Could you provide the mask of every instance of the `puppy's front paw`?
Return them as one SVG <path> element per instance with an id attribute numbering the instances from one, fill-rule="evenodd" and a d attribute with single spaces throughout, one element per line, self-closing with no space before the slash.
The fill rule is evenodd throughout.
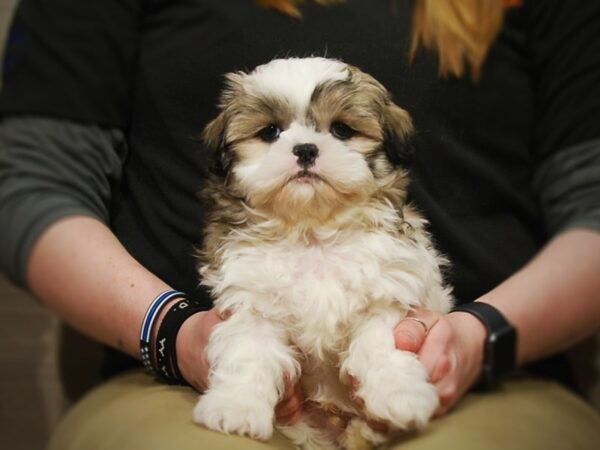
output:
<path id="1" fill-rule="evenodd" d="M 411 362 L 406 360 L 401 353 L 397 352 L 387 363 L 376 364 L 369 369 L 356 394 L 364 402 L 366 414 L 376 420 L 382 420 L 390 424 L 395 428 L 406 430 L 424 426 L 430 419 L 439 404 L 439 400 L 436 388 L 426 381 L 426 374 L 424 369 L 418 361 Z"/>
<path id="2" fill-rule="evenodd" d="M 266 402 L 250 395 L 242 396 L 235 396 L 215 391 L 210 391 L 202 395 L 193 412 L 194 421 L 211 429 L 230 434 L 243 435 L 262 440 L 267 440 L 272 436 L 274 413 L 273 408 Z"/>
<path id="3" fill-rule="evenodd" d="M 382 420 L 388 422 L 395 428 L 406 430 L 423 427 L 430 419 L 439 403 L 437 392 L 434 386 L 426 382 L 421 381 L 413 383 L 409 386 L 389 386 L 389 388 L 380 389 L 377 393 L 361 391 L 358 392 L 358 396 L 364 399 L 367 414 L 377 420 Z"/>

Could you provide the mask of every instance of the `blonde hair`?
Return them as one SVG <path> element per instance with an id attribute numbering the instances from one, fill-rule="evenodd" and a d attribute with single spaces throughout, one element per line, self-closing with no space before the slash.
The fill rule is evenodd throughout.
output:
<path id="1" fill-rule="evenodd" d="M 439 77 L 455 76 L 460 77 L 468 72 L 473 80 L 477 80 L 485 58 L 502 25 L 505 6 L 512 6 L 519 3 L 513 0 L 416 0 L 413 15 L 413 24 L 409 57 L 411 62 L 420 46 L 437 52 L 439 60 Z M 298 5 L 305 0 L 257 0 L 261 6 L 275 9 L 292 17 L 300 18 L 301 14 Z M 342 0 L 313 0 L 319 4 L 328 5 L 344 2 Z"/>

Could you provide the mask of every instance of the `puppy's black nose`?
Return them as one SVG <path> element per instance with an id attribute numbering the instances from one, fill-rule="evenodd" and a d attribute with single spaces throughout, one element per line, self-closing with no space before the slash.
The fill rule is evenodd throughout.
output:
<path id="1" fill-rule="evenodd" d="M 297 161 L 300 166 L 306 168 L 314 164 L 314 162 L 319 152 L 318 148 L 315 144 L 309 143 L 302 144 L 298 144 L 293 147 L 293 154 L 297 156 Z"/>

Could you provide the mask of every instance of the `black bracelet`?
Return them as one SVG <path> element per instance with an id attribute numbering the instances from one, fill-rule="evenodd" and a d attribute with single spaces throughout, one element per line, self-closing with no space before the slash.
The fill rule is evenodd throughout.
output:
<path id="1" fill-rule="evenodd" d="M 178 333 L 183 323 L 192 315 L 210 309 L 194 300 L 188 299 L 184 299 L 177 302 L 171 306 L 165 315 L 160 325 L 157 335 L 155 349 L 155 358 L 157 370 L 159 377 L 170 384 L 189 385 L 180 372 L 177 360 L 176 349 L 176 341 Z"/>
<path id="2" fill-rule="evenodd" d="M 186 298 L 185 294 L 174 290 L 169 290 L 157 296 L 150 304 L 142 323 L 140 334 L 140 353 L 142 361 L 147 370 L 151 373 L 157 374 L 158 373 L 155 361 L 152 357 L 153 353 L 152 348 L 152 335 L 156 319 L 165 305 L 172 300 L 178 298 Z"/>

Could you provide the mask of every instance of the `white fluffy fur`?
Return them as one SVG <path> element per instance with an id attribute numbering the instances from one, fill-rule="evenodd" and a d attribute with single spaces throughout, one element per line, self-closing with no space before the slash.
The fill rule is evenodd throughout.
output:
<path id="1" fill-rule="evenodd" d="M 210 387 L 202 396 L 194 411 L 194 420 L 216 430 L 268 440 L 273 431 L 274 409 L 282 394 L 284 376 L 300 381 L 307 398 L 346 413 L 359 413 L 348 392 L 349 375 L 361 383 L 357 394 L 364 402 L 364 412 L 369 418 L 386 422 L 396 429 L 409 429 L 425 424 L 439 403 L 436 393 L 416 355 L 394 349 L 393 329 L 411 306 L 421 306 L 444 313 L 451 305 L 449 290 L 443 286 L 439 265 L 441 259 L 432 247 L 426 233 L 416 233 L 410 240 L 395 232 L 401 221 L 392 204 L 373 205 L 363 202 L 343 210 L 336 219 L 320 226 L 312 226 L 310 235 L 293 231 L 276 239 L 261 239 L 261 230 L 278 221 L 267 217 L 253 228 L 230 231 L 219 250 L 219 270 L 203 269 L 204 283 L 212 289 L 218 310 L 230 312 L 230 318 L 215 328 L 207 348 L 208 357 L 211 364 Z M 360 138 L 352 144 L 342 142 L 303 123 L 302 116 L 316 85 L 326 79 L 342 79 L 348 75 L 344 64 L 319 58 L 305 60 L 281 60 L 261 67 L 244 81 L 258 95 L 275 94 L 290 101 L 298 108 L 297 117 L 273 144 L 248 143 L 247 155 L 235 164 L 232 170 L 251 207 L 253 196 L 284 188 L 293 190 L 291 196 L 310 197 L 317 195 L 319 187 L 314 182 L 288 181 L 299 169 L 291 150 L 295 143 L 314 142 L 321 152 L 312 170 L 324 178 L 336 192 L 362 192 L 362 197 L 368 198 L 377 186 L 362 153 Z M 305 450 L 345 447 L 353 450 L 382 442 L 385 437 L 373 431 L 357 417 L 337 443 L 324 433 L 309 426 L 303 420 L 294 427 L 282 427 L 282 431 Z M 425 222 L 419 215 L 411 214 L 403 218 L 408 227 L 421 230 Z M 361 220 L 378 225 L 362 228 Z"/>
<path id="2" fill-rule="evenodd" d="M 298 112 L 303 113 L 308 105 L 311 96 L 316 86 L 326 81 L 345 79 L 348 75 L 347 66 L 338 60 L 315 57 L 313 58 L 300 58 L 276 59 L 267 64 L 258 67 L 245 78 L 245 87 L 247 91 L 259 96 L 270 96 L 287 99 Z"/>

